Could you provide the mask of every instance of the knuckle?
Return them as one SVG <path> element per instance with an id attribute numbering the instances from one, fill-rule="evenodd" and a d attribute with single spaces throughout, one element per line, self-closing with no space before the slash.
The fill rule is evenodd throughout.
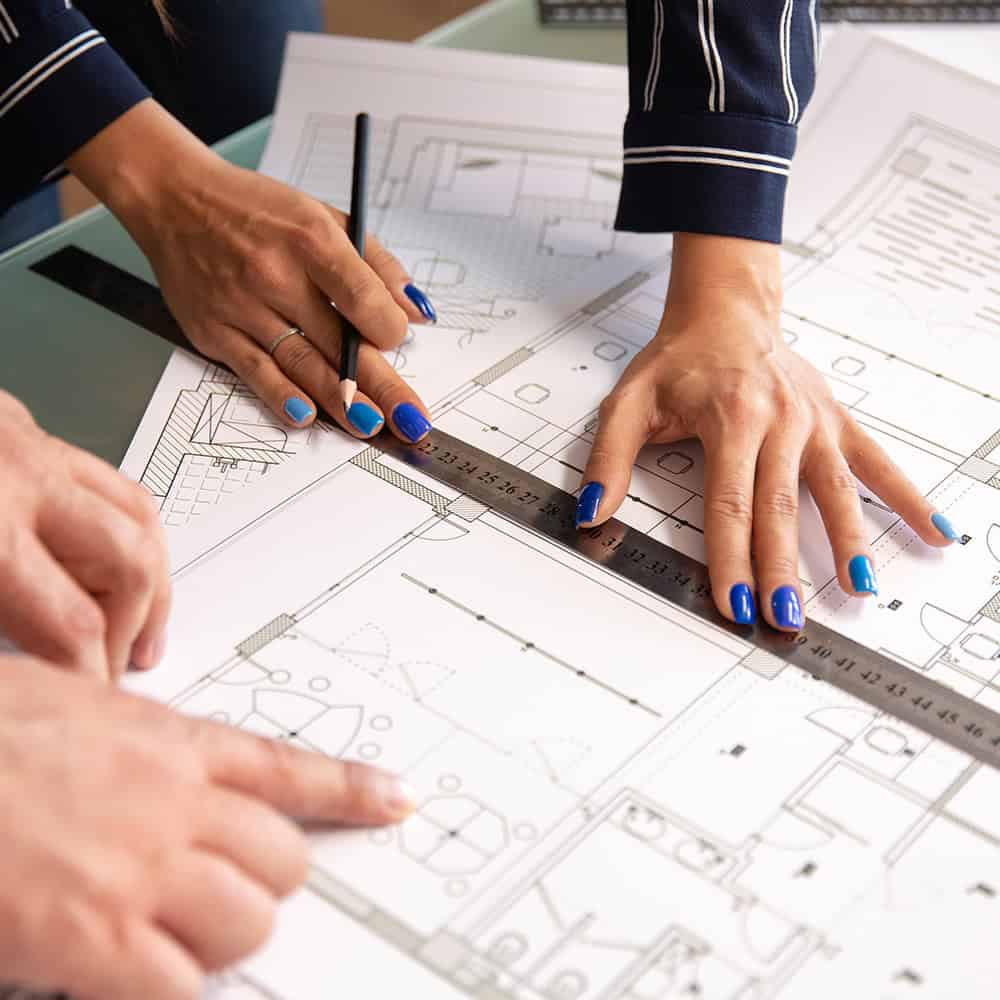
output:
<path id="1" fill-rule="evenodd" d="M 797 578 L 799 570 L 797 559 L 790 555 L 782 553 L 774 553 L 767 556 L 767 568 L 770 573 L 783 579 L 793 579 Z"/>
<path id="2" fill-rule="evenodd" d="M 289 345 L 282 353 L 282 357 L 280 362 L 282 370 L 291 378 L 296 379 L 306 374 L 315 357 L 312 347 L 301 337 L 289 337 Z"/>
<path id="3" fill-rule="evenodd" d="M 338 227 L 330 213 L 318 206 L 310 203 L 309 209 L 304 215 L 300 223 L 300 232 L 298 241 L 308 256 L 319 260 L 329 255 L 332 245 L 338 241 L 338 237 L 343 235 L 343 230 Z M 346 225 L 346 216 L 343 223 Z"/>
<path id="4" fill-rule="evenodd" d="M 714 491 L 712 495 L 706 500 L 706 513 L 710 516 L 724 521 L 742 525 L 749 524 L 752 519 L 752 501 L 744 489 L 736 484 L 722 486 Z"/>
<path id="5" fill-rule="evenodd" d="M 790 520 L 797 516 L 799 499 L 797 490 L 786 487 L 777 487 L 764 495 L 761 501 L 761 507 L 762 513 L 768 516 L 784 520 Z"/>
<path id="6" fill-rule="evenodd" d="M 857 480 L 847 467 L 833 471 L 829 476 L 827 482 L 827 487 L 832 494 L 849 498 L 857 496 L 858 492 Z"/>
<path id="7" fill-rule="evenodd" d="M 263 372 L 267 359 L 266 355 L 262 351 L 254 350 L 241 351 L 233 360 L 233 365 L 241 379 L 251 384 L 258 381 Z"/>
<path id="8" fill-rule="evenodd" d="M 104 614 L 97 603 L 89 597 L 81 593 L 75 598 L 70 600 L 65 612 L 65 620 L 71 637 L 79 641 L 90 642 L 97 642 L 103 640 L 106 632 L 107 624 Z"/>

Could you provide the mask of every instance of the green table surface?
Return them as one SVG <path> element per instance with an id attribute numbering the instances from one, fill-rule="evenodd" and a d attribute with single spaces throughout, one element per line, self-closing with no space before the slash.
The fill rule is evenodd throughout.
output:
<path id="1" fill-rule="evenodd" d="M 147 262 L 130 237 L 108 212 L 98 207 L 0 256 L 0 386 L 25 401 L 43 428 L 118 465 L 126 450 L 170 354 L 171 348 L 132 324 L 30 272 L 33 262 L 72 242 L 138 275 L 153 279 Z M 624 59 L 624 33 L 614 29 L 542 30 L 535 20 L 533 0 L 501 0 L 488 3 L 421 39 L 424 44 L 580 59 L 617 60 Z M 224 140 L 216 148 L 231 161 L 252 168 L 259 164 L 269 132 L 269 120 L 264 120 Z"/>

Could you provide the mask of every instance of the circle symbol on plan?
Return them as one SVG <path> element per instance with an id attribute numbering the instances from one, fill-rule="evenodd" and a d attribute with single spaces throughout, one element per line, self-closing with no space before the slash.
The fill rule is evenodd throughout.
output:
<path id="1" fill-rule="evenodd" d="M 393 724 L 390 717 L 382 715 L 373 717 L 370 722 L 371 728 L 378 732 L 385 732 L 391 729 Z"/>
<path id="2" fill-rule="evenodd" d="M 379 745 L 372 743 L 361 744 L 358 750 L 358 754 L 363 760 L 370 761 L 377 759 L 381 755 L 382 751 Z"/>
<path id="3" fill-rule="evenodd" d="M 281 685 L 286 684 L 290 681 L 291 677 L 290 672 L 283 670 L 272 671 L 269 678 L 272 683 Z"/>
<path id="4" fill-rule="evenodd" d="M 329 690 L 331 683 L 329 679 L 321 676 L 313 677 L 309 682 L 310 689 L 316 692 L 323 692 Z"/>

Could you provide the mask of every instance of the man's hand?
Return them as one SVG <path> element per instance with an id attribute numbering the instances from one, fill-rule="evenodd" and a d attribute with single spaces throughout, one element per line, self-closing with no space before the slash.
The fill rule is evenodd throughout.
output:
<path id="1" fill-rule="evenodd" d="M 804 478 L 820 510 L 832 546 L 841 587 L 857 597 L 878 592 L 855 476 L 900 514 L 926 543 L 941 547 L 953 540 L 933 523 L 934 510 L 919 491 L 833 397 L 823 376 L 785 344 L 780 327 L 781 277 L 778 247 L 739 239 L 679 234 L 675 239 L 670 289 L 658 335 L 633 361 L 601 408 L 599 428 L 584 477 L 577 519 L 582 527 L 610 519 L 626 496 L 636 455 L 644 445 L 698 437 L 705 448 L 705 536 L 713 593 L 720 612 L 730 619 L 748 625 L 756 616 L 755 592 L 759 593 L 766 621 L 778 629 L 795 631 L 804 625 L 798 575 L 799 479 Z"/>
<path id="2" fill-rule="evenodd" d="M 0 630 L 27 652 L 45 657 L 57 665 L 101 677 L 118 677 L 131 664 L 144 669 L 154 667 L 163 654 L 170 593 L 167 550 L 156 507 L 147 491 L 98 459 L 42 432 L 23 405 L 9 395 L 0 393 Z"/>
<path id="3" fill-rule="evenodd" d="M 326 823 L 372 825 L 401 821 L 413 808 L 407 788 L 387 773 L 310 754 L 218 725 L 185 718 L 159 705 L 19 657 L 0 657 L 0 851 L 5 863 L 0 894 L 0 979 L 38 990 L 65 992 L 84 1000 L 197 1000 L 207 972 L 223 969 L 257 949 L 269 937 L 278 901 L 302 884 L 308 868 L 304 833 L 281 814 Z"/>

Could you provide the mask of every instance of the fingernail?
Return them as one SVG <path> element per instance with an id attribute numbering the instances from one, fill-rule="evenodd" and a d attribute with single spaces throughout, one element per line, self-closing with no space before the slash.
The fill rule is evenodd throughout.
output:
<path id="1" fill-rule="evenodd" d="M 302 423 L 310 418 L 314 415 L 314 411 L 312 407 L 302 399 L 297 397 L 291 397 L 284 403 L 284 411 L 288 417 L 297 423 Z"/>
<path id="2" fill-rule="evenodd" d="M 777 589 L 772 596 L 772 609 L 775 621 L 782 628 L 801 629 L 803 622 L 802 610 L 798 594 L 793 586 L 784 586 Z"/>
<path id="3" fill-rule="evenodd" d="M 854 590 L 860 594 L 870 594 L 877 595 L 878 591 L 876 576 L 871 560 L 868 556 L 860 555 L 853 558 L 849 564 L 849 573 Z"/>
<path id="4" fill-rule="evenodd" d="M 425 436 L 432 429 L 432 425 L 415 404 L 407 402 L 397 406 L 393 412 L 393 420 L 397 428 L 410 442 L 415 443 Z"/>
<path id="5" fill-rule="evenodd" d="M 596 519 L 599 507 L 604 494 L 604 488 L 602 484 L 596 482 L 592 482 L 585 485 L 580 494 L 576 510 L 575 519 L 576 528 L 591 523 Z"/>
<path id="6" fill-rule="evenodd" d="M 371 407 L 361 402 L 354 402 L 347 412 L 348 421 L 365 436 L 371 436 L 385 422 L 380 414 Z"/>
<path id="7" fill-rule="evenodd" d="M 730 594 L 730 603 L 736 624 L 749 625 L 754 623 L 756 616 L 756 610 L 753 595 L 749 586 L 743 582 L 732 587 Z"/>
<path id="8" fill-rule="evenodd" d="M 412 284 L 407 284 L 404 289 L 405 294 L 413 303 L 425 318 L 432 323 L 437 323 L 438 317 L 435 309 L 426 294 L 420 289 Z"/>
<path id="9" fill-rule="evenodd" d="M 380 797 L 385 808 L 395 816 L 406 816 L 412 813 L 417 807 L 417 798 L 413 789 L 405 782 L 394 775 L 384 774 L 380 784 Z"/>
<path id="10" fill-rule="evenodd" d="M 932 515 L 931 520 L 936 529 L 947 539 L 953 542 L 960 541 L 961 537 L 947 517 L 939 511 Z"/>

